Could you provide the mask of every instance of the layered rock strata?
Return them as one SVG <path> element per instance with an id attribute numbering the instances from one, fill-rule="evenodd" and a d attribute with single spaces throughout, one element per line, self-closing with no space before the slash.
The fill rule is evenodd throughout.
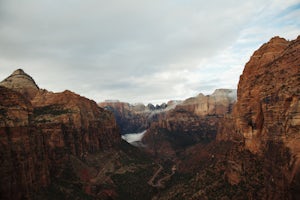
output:
<path id="1" fill-rule="evenodd" d="M 250 151 L 259 160 L 262 167 L 261 171 L 264 177 L 264 199 L 296 199 L 300 197 L 300 159 L 299 161 L 300 153 L 300 105 L 299 101 L 300 93 L 300 37 L 292 41 L 288 41 L 282 38 L 274 37 L 267 43 L 261 46 L 252 56 L 250 60 L 246 65 L 238 85 L 238 99 L 234 109 L 232 117 L 225 119 L 217 137 L 219 141 L 237 141 L 242 142 L 241 151 Z M 229 182 L 236 184 L 243 180 L 246 160 L 235 151 L 235 156 L 227 158 L 236 164 L 238 170 L 234 170 L 228 173 Z"/>
<path id="2" fill-rule="evenodd" d="M 125 102 L 113 101 L 106 101 L 98 104 L 98 105 L 106 110 L 113 112 L 117 122 L 121 130 L 121 134 L 136 133 L 141 132 L 147 129 L 153 121 L 157 121 L 157 116 L 162 113 L 174 108 L 179 101 L 168 102 L 168 104 L 162 103 L 164 104 L 154 106 L 154 105 L 149 103 L 146 107 L 144 104 L 135 104 L 133 105 Z"/>
<path id="3" fill-rule="evenodd" d="M 32 78 L 32 77 L 25 73 L 22 69 L 17 69 L 19 70 L 14 71 L 11 75 L 1 82 L 0 81 L 0 86 L 1 86 L 13 89 L 15 91 L 19 92 L 29 99 L 32 99 L 39 90 L 39 88 L 35 82 Z"/>
<path id="4" fill-rule="evenodd" d="M 23 72 L 23 70 L 17 70 L 8 78 L 0 83 L 6 87 L 0 87 L 0 115 L 1 159 L 2 164 L 0 172 L 2 177 L 1 181 L 0 192 L 2 199 L 16 199 L 31 198 L 33 193 L 50 184 L 53 177 L 59 177 L 65 167 L 70 161 L 70 156 L 74 156 L 81 160 L 88 155 L 111 148 L 121 142 L 120 138 L 119 131 L 114 118 L 110 112 L 98 107 L 95 102 L 68 91 L 60 93 L 54 93 L 38 89 L 32 78 Z"/>
<path id="5" fill-rule="evenodd" d="M 226 89 L 218 89 L 211 95 L 207 95 L 199 94 L 198 96 L 190 98 L 177 105 L 174 109 L 164 113 L 162 113 L 157 117 L 157 121 L 152 122 L 142 141 L 147 147 L 146 149 L 151 153 L 159 157 L 172 158 L 176 157 L 176 152 L 181 151 L 189 146 L 199 143 L 207 143 L 215 139 L 220 118 L 231 113 L 233 105 L 236 99 L 236 90 Z"/>

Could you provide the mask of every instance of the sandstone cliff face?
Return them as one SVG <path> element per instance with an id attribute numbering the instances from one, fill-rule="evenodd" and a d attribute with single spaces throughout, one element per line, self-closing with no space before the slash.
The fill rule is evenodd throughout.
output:
<path id="1" fill-rule="evenodd" d="M 233 105 L 236 100 L 236 90 L 230 89 L 216 89 L 212 95 L 206 95 L 206 96 L 201 93 L 198 96 L 190 98 L 186 100 L 181 104 L 177 106 L 177 109 L 183 109 L 193 113 L 199 116 L 214 115 L 222 116 L 223 115 L 231 112 L 232 108 Z"/>
<path id="2" fill-rule="evenodd" d="M 14 71 L 11 75 L 1 82 L 0 81 L 0 86 L 2 86 L 13 89 L 15 91 L 17 91 L 24 95 L 26 98 L 31 99 L 34 97 L 37 92 L 38 92 L 39 88 L 31 77 L 27 74 L 21 69 L 17 69 L 19 70 Z"/>
<path id="3" fill-rule="evenodd" d="M 194 114 L 184 110 L 173 110 L 163 115 L 159 115 L 158 122 L 152 122 L 151 125 L 142 139 L 142 143 L 146 145 L 146 151 L 158 157 L 163 158 L 175 158 L 177 153 L 180 152 L 189 146 L 193 145 L 197 143 L 206 143 L 213 140 L 215 137 L 217 128 L 216 127 L 217 117 L 200 117 Z"/>
<path id="4" fill-rule="evenodd" d="M 197 143 L 207 143 L 215 139 L 220 118 L 230 113 L 231 113 L 232 107 L 236 99 L 236 91 L 227 89 L 218 89 L 211 95 L 204 96 L 203 94 L 200 94 L 196 97 L 190 98 L 177 105 L 174 109 L 165 113 L 161 113 L 157 118 L 157 121 L 152 122 L 150 127 L 144 137 L 142 142 L 147 145 L 147 150 L 151 153 L 161 157 L 175 157 L 176 152 L 181 151 L 187 147 Z"/>
<path id="5" fill-rule="evenodd" d="M 282 38 L 276 37 L 265 44 L 258 50 L 253 55 L 250 60 L 246 65 L 243 73 L 240 79 L 238 93 L 238 100 L 234 112 L 235 122 L 237 129 L 245 138 L 246 147 L 253 152 L 258 152 L 264 148 L 265 142 L 270 139 L 284 141 L 296 154 L 299 153 L 295 144 L 290 143 L 299 142 L 298 136 L 300 124 L 299 102 L 300 88 L 300 37 L 296 40 L 289 42 Z"/>
<path id="6" fill-rule="evenodd" d="M 34 123 L 39 130 L 47 139 L 47 143 L 49 158 L 53 161 L 52 164 L 53 174 L 60 174 L 57 170 L 59 165 L 68 160 L 69 154 L 74 155 L 80 158 L 87 153 L 94 153 L 104 149 L 112 148 L 112 146 L 120 141 L 120 137 L 116 122 L 112 114 L 98 107 L 96 103 L 90 100 L 80 96 L 72 92 L 68 91 L 60 93 L 55 93 L 44 91 L 39 91 L 31 102 L 34 105 L 33 118 Z"/>
<path id="7" fill-rule="evenodd" d="M 288 139 L 285 135 L 289 136 L 299 129 L 299 76 L 300 72 L 299 61 L 299 40 L 289 42 L 282 38 L 276 37 L 265 44 L 258 50 L 253 55 L 250 60 L 246 65 L 243 73 L 240 78 L 238 93 L 238 102 L 236 106 L 234 114 L 238 131 L 242 133 L 245 138 L 247 147 L 254 152 L 258 152 L 261 146 L 260 143 L 269 138 Z"/>
<path id="8" fill-rule="evenodd" d="M 50 182 L 48 153 L 46 153 L 45 142 L 43 135 L 39 134 L 32 123 L 33 108 L 30 102 L 19 93 L 3 87 L 0 87 L 0 107 L 1 111 L 0 116 L 0 149 L 1 153 L 0 160 L 1 158 L 0 172 L 1 176 L 0 187 L 0 199 L 23 199 L 30 198 L 30 194 L 38 191 L 42 187 L 48 186 Z"/>
<path id="9" fill-rule="evenodd" d="M 4 199 L 13 199 L 30 198 L 33 193 L 41 188 L 49 185 L 53 177 L 60 177 L 65 167 L 70 161 L 70 156 L 74 156 L 78 159 L 84 159 L 88 154 L 92 154 L 112 147 L 119 144 L 121 140 L 115 119 L 111 113 L 98 107 L 95 102 L 68 91 L 60 93 L 54 93 L 43 90 L 39 90 L 32 79 L 21 70 L 17 70 L 8 78 L 1 82 L 8 88 L 0 87 L 0 116 L 1 120 L 0 124 L 2 161 L 5 165 L 1 165 L 1 177 L 5 177 L 1 180 L 1 194 Z"/>
<path id="10" fill-rule="evenodd" d="M 300 81 L 300 38 L 289 42 L 282 38 L 274 37 L 255 52 L 248 63 L 246 65 L 238 86 L 238 99 L 233 112 L 233 116 L 223 120 L 224 125 L 219 129 L 218 140 L 239 141 L 245 143 L 240 148 L 240 152 L 249 151 L 256 156 L 256 162 L 260 161 L 264 178 L 264 199 L 295 199 L 299 198 L 300 181 L 299 177 L 300 169 L 300 134 L 300 115 L 299 111 Z M 249 160 L 239 156 L 239 154 L 236 150 L 229 159 L 238 166 L 237 170 L 232 171 L 230 166 L 227 176 L 232 183 L 239 183 L 245 171 L 242 166 L 246 167 Z"/>
<path id="11" fill-rule="evenodd" d="M 81 134 L 88 138 L 85 138 L 84 141 L 91 143 L 95 143 L 91 149 L 99 150 L 99 148 L 104 148 L 109 147 L 118 142 L 120 138 L 118 133 L 117 126 L 116 122 L 111 113 L 101 108 L 99 108 L 95 102 L 78 95 L 70 91 L 65 91 L 61 93 L 55 93 L 44 91 L 40 91 L 35 97 L 32 101 L 32 103 L 34 106 L 34 119 L 35 123 L 39 125 L 50 124 L 64 124 L 65 128 L 70 128 L 76 130 L 81 130 Z M 98 138 L 89 138 L 90 137 L 100 137 Z"/>

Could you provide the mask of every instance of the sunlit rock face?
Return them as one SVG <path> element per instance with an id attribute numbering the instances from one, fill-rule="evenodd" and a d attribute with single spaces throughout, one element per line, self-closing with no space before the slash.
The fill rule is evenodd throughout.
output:
<path id="1" fill-rule="evenodd" d="M 213 94 L 209 95 L 203 95 L 201 92 L 198 96 L 187 99 L 181 104 L 177 106 L 177 109 L 183 109 L 193 113 L 197 115 L 197 116 L 216 115 L 221 116 L 227 113 L 230 113 L 233 105 L 236 100 L 236 90 L 234 89 L 216 89 Z"/>
<path id="2" fill-rule="evenodd" d="M 233 115 L 224 120 L 223 126 L 219 130 L 217 139 L 221 141 L 227 140 L 228 141 L 239 140 L 244 143 L 243 150 L 248 150 L 259 158 L 264 160 L 261 171 L 263 172 L 267 180 L 272 180 L 265 182 L 265 199 L 299 199 L 300 177 L 300 111 L 300 105 L 299 101 L 300 93 L 300 37 L 292 41 L 288 41 L 282 38 L 275 37 L 255 51 L 246 65 L 238 85 L 237 102 L 234 108 Z M 242 177 L 243 172 L 242 168 L 235 170 L 235 175 L 228 176 L 229 180 L 233 182 L 240 182 L 236 177 Z M 248 161 L 246 159 L 240 156 L 240 158 L 228 158 L 241 167 Z"/>
<path id="3" fill-rule="evenodd" d="M 51 177 L 59 177 L 63 169 L 70 161 L 70 156 L 74 156 L 81 160 L 82 155 L 91 154 L 111 148 L 120 143 L 121 140 L 115 119 L 110 112 L 98 107 L 95 102 L 69 91 L 65 91 L 61 93 L 54 93 L 44 90 L 40 90 L 31 77 L 22 70 L 17 70 L 10 76 L 1 83 L 0 90 L 0 146 L 1 156 L 0 177 L 1 175 L 0 193 L 2 199 L 30 199 L 32 195 L 43 187 L 47 187 L 51 182 Z"/>
<path id="4" fill-rule="evenodd" d="M 277 139 L 281 140 L 296 151 L 290 141 L 292 138 L 294 143 L 299 129 L 300 121 L 299 107 L 300 65 L 299 59 L 300 57 L 300 38 L 290 42 L 278 37 L 275 37 L 258 49 L 252 56 L 250 60 L 246 65 L 238 86 L 238 100 L 234 111 L 235 123 L 239 132 L 244 135 L 246 146 L 253 152 L 259 152 L 261 147 L 263 148 L 265 142 L 269 139 Z"/>

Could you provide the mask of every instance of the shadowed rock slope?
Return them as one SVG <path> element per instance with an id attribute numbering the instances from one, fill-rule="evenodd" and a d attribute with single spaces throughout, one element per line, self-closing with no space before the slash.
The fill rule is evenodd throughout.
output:
<path id="1" fill-rule="evenodd" d="M 143 143 L 147 146 L 146 150 L 157 157 L 172 158 L 176 157 L 177 154 L 190 146 L 200 143 L 208 143 L 215 140 L 220 119 L 231 113 L 233 105 L 236 100 L 236 90 L 228 89 L 216 89 L 212 95 L 204 95 L 200 93 L 198 96 L 187 99 L 168 112 L 162 113 L 158 115 L 157 120 L 152 122 L 143 139 Z"/>
<path id="2" fill-rule="evenodd" d="M 51 185 L 54 179 L 61 177 L 65 168 L 70 162 L 71 158 L 81 160 L 88 156 L 110 149 L 119 145 L 121 141 L 118 129 L 115 121 L 113 115 L 109 112 L 99 108 L 95 102 L 68 91 L 60 93 L 54 93 L 39 89 L 36 85 L 31 77 L 19 69 L 1 83 L 0 90 L 0 141 L 1 161 L 0 172 L 1 176 L 0 193 L 1 199 L 28 199 L 33 198 L 35 193 Z"/>
<path id="3" fill-rule="evenodd" d="M 112 112 L 114 115 L 119 126 L 121 130 L 121 134 L 136 133 L 141 132 L 145 130 L 149 127 L 152 122 L 157 120 L 157 115 L 163 112 L 165 112 L 175 107 L 178 101 L 171 101 L 167 104 L 163 103 L 164 104 L 154 106 L 154 105 L 149 103 L 146 107 L 144 104 L 135 104 L 133 105 L 125 102 L 115 101 L 106 101 L 98 104 L 101 107 Z"/>

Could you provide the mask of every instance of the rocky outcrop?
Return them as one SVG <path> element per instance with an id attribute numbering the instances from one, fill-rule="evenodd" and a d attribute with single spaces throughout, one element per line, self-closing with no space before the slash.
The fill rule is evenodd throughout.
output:
<path id="1" fill-rule="evenodd" d="M 143 144 L 147 147 L 145 150 L 159 158 L 175 158 L 177 153 L 180 152 L 189 146 L 193 145 L 197 143 L 206 143 L 213 140 L 215 137 L 217 128 L 216 127 L 217 117 L 200 117 L 194 114 L 187 111 L 181 110 L 174 110 L 159 116 L 158 122 L 152 122 L 151 125 L 142 139 Z"/>
<path id="2" fill-rule="evenodd" d="M 299 63 L 299 40 L 289 42 L 282 38 L 275 37 L 265 44 L 258 50 L 253 55 L 250 60 L 246 65 L 243 73 L 240 78 L 238 93 L 238 102 L 236 106 L 234 114 L 237 128 L 238 131 L 242 133 L 245 138 L 246 146 L 253 152 L 259 152 L 262 146 L 261 142 L 265 141 L 269 138 L 273 139 L 277 138 L 286 140 L 285 135 L 289 135 L 294 133 L 298 130 L 300 124 L 299 117 L 299 76 L 300 72 Z"/>
<path id="3" fill-rule="evenodd" d="M 1 199 L 23 199 L 30 198 L 30 194 L 31 194 L 37 191 L 42 187 L 48 186 L 50 182 L 48 153 L 47 155 L 43 136 L 37 132 L 33 125 L 31 119 L 33 112 L 33 108 L 30 102 L 19 93 L 3 87 L 0 87 L 0 110 L 1 108 L 0 117 L 0 145 L 1 153 L 0 160 L 1 158 L 0 172 L 1 176 L 0 187 L 0 195 Z"/>
<path id="4" fill-rule="evenodd" d="M 236 99 L 236 91 L 228 89 L 218 89 L 211 95 L 204 96 L 202 93 L 195 97 L 190 98 L 177 105 L 174 109 L 164 113 L 162 113 L 157 117 L 157 121 L 152 122 L 147 132 L 142 140 L 147 147 L 147 151 L 159 157 L 174 158 L 178 152 L 180 152 L 189 146 L 199 143 L 207 143 L 215 139 L 219 122 L 221 118 L 230 113 L 231 113 L 232 107 Z"/>
<path id="5" fill-rule="evenodd" d="M 24 95 L 27 99 L 32 99 L 39 90 L 39 88 L 35 82 L 32 78 L 32 77 L 25 73 L 22 69 L 17 69 L 19 70 L 14 71 L 11 75 L 1 82 L 0 81 L 0 86 L 1 86 L 13 89 L 15 91 L 19 92 Z"/>
<path id="6" fill-rule="evenodd" d="M 49 157 L 52 161 L 52 168 L 55 172 L 59 165 L 68 159 L 69 154 L 81 157 L 87 153 L 94 153 L 104 149 L 110 148 L 121 140 L 114 117 L 109 111 L 106 111 L 98 107 L 96 103 L 69 91 L 65 91 L 61 93 L 55 93 L 44 91 L 40 91 L 31 102 L 34 106 L 33 116 L 33 120 L 36 126 L 47 139 Z"/>
<path id="7" fill-rule="evenodd" d="M 17 70 L 8 78 L 3 83 L 9 82 L 9 84 L 3 84 L 8 88 L 0 87 L 0 139 L 1 163 L 2 163 L 0 171 L 1 179 L 0 194 L 2 199 L 30 199 L 32 195 L 43 187 L 49 186 L 53 178 L 59 178 L 66 167 L 70 162 L 70 157 L 76 157 L 76 159 L 83 159 L 88 155 L 103 151 L 119 144 L 121 140 L 115 119 L 110 112 L 98 107 L 95 102 L 68 91 L 60 93 L 54 93 L 38 89 L 33 80 L 21 70 Z M 24 82 L 24 88 L 21 87 Z"/>
<path id="8" fill-rule="evenodd" d="M 262 175 L 264 178 L 264 195 L 263 199 L 299 199 L 300 177 L 300 135 L 300 105 L 299 101 L 300 93 L 300 37 L 292 41 L 288 41 L 282 38 L 274 37 L 267 43 L 261 46 L 252 56 L 250 60 L 246 65 L 238 85 L 238 99 L 231 117 L 227 117 L 223 122 L 227 122 L 220 129 L 217 137 L 219 141 L 241 141 L 243 145 L 239 147 L 240 151 L 235 151 L 227 158 L 240 169 L 231 171 L 232 167 L 228 167 L 229 171 L 228 176 L 229 181 L 235 184 L 240 183 L 245 177 L 245 164 L 250 162 L 241 156 L 241 152 L 249 151 L 253 154 L 255 162 L 260 163 Z"/>
<path id="9" fill-rule="evenodd" d="M 213 115 L 222 116 L 226 114 L 227 113 L 231 113 L 233 104 L 236 100 L 236 90 L 232 89 L 216 89 L 213 94 L 204 96 L 201 92 L 198 96 L 190 98 L 186 100 L 181 104 L 177 106 L 177 109 L 181 109 L 186 110 L 195 114 L 198 116 L 202 116 Z"/>

